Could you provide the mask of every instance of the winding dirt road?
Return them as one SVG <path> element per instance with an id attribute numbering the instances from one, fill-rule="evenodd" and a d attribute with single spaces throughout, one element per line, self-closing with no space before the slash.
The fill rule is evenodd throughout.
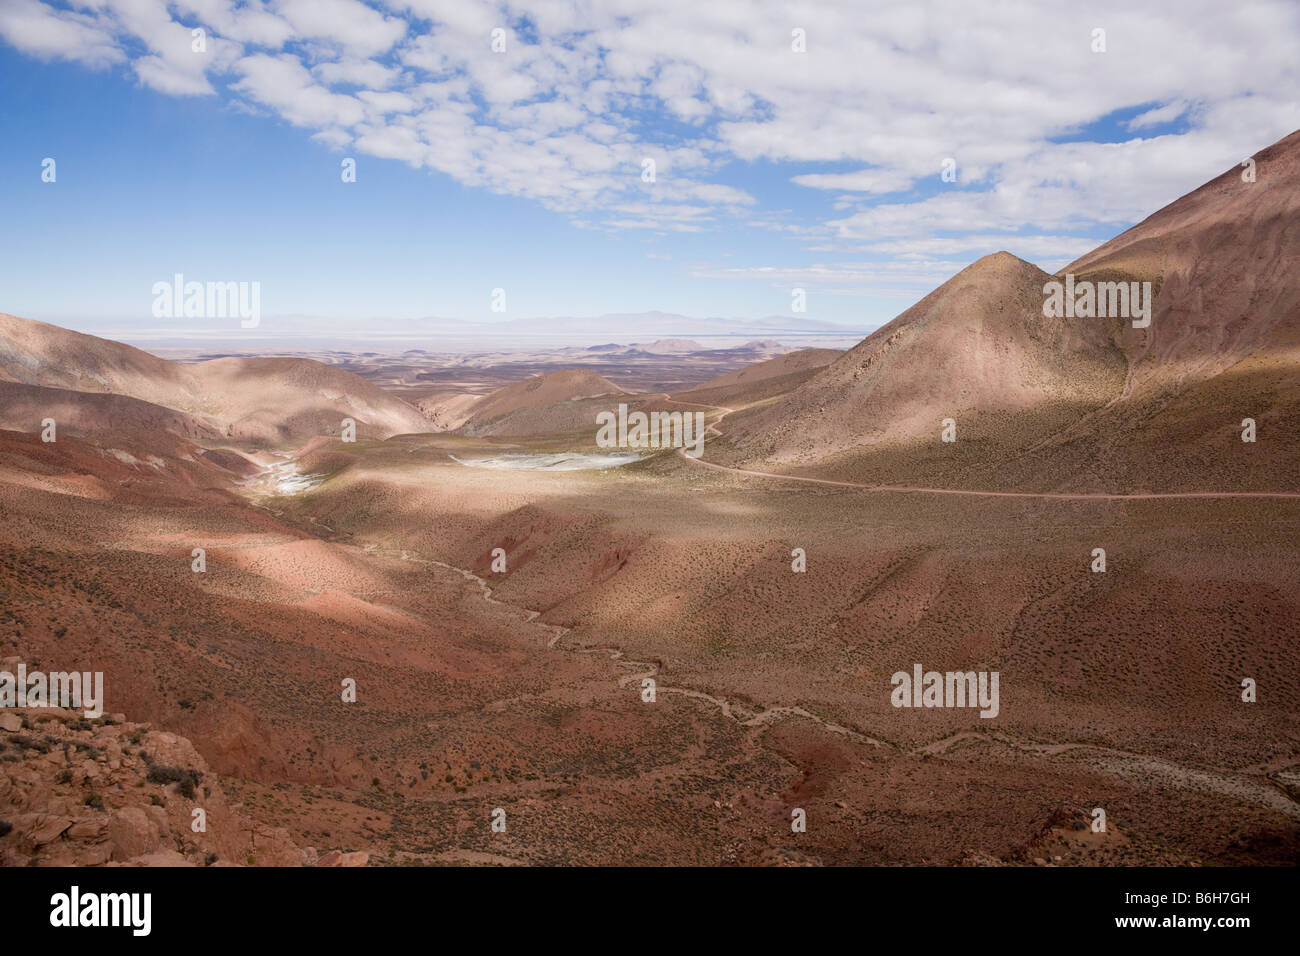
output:
<path id="1" fill-rule="evenodd" d="M 1162 499 L 1221 499 L 1240 498 L 1263 499 L 1300 499 L 1300 492 L 1263 492 L 1215 491 L 1116 494 L 1108 493 L 1036 492 L 1018 492 L 983 490 L 935 488 L 922 486 L 878 485 L 743 469 L 719 464 L 686 455 L 684 446 L 675 450 L 680 458 L 696 465 L 719 471 L 758 477 L 880 492 L 1031 499 L 1131 501 Z M 705 431 L 719 437 L 723 434 L 715 427 L 725 416 L 738 410 L 727 407 L 687 402 L 671 399 L 664 396 L 671 403 L 716 410 L 723 412 Z"/>

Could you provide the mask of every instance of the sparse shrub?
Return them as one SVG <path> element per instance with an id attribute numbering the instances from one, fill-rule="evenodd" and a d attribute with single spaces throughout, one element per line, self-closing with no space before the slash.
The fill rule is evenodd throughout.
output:
<path id="1" fill-rule="evenodd" d="M 193 799 L 196 792 L 195 788 L 201 779 L 202 775 L 199 771 L 172 766 L 156 764 L 150 766 L 147 777 L 150 782 L 165 785 L 176 783 L 182 796 L 188 799 Z"/>

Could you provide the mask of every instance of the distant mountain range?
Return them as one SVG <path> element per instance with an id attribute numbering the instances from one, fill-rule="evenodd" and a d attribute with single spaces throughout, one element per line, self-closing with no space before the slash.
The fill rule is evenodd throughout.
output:
<path id="1" fill-rule="evenodd" d="M 653 311 L 588 317 L 542 317 L 475 322 L 433 316 L 416 319 L 339 319 L 302 315 L 263 315 L 258 328 L 244 329 L 226 319 L 172 319 L 163 327 L 154 319 L 105 321 L 83 331 L 152 349 L 199 348 L 230 352 L 298 351 L 328 348 L 355 351 L 362 348 L 391 352 L 417 348 L 436 353 L 502 350 L 506 345 L 515 348 L 593 347 L 618 343 L 693 340 L 695 348 L 727 348 L 756 339 L 845 348 L 860 340 L 871 329 L 795 316 L 774 316 L 756 319 L 709 317 L 700 318 Z M 75 318 L 50 317 L 58 325 L 83 328 Z"/>

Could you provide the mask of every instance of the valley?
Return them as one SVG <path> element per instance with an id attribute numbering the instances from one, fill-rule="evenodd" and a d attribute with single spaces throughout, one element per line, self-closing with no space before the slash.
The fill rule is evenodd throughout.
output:
<path id="1" fill-rule="evenodd" d="M 29 709 L 5 715 L 0 751 L 0 862 L 12 866 L 62 863 L 472 865 L 1293 865 L 1300 850 L 1300 425 L 1300 322 L 1293 278 L 1300 132 L 1256 154 L 1262 176 L 1247 186 L 1230 170 L 1067 267 L 1088 281 L 1152 282 L 1151 324 L 1044 313 L 1045 271 L 1004 251 L 979 259 L 850 349 L 793 349 L 771 340 L 720 350 L 681 340 L 430 359 L 424 354 L 161 356 L 29 319 L 0 315 L 0 656 L 8 666 L 103 673 L 107 723 Z M 970 674 L 982 706 L 898 706 L 893 677 L 924 672 Z M 189 838 L 178 823 L 207 800 L 220 809 L 211 838 Z M 636 449 L 633 431 L 677 418 L 684 439 Z M 1247 262 L 1233 242 L 1268 235 Z"/>

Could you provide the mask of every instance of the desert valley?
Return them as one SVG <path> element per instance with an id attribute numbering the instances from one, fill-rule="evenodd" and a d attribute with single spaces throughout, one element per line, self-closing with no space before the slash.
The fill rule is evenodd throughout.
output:
<path id="1" fill-rule="evenodd" d="M 1135 865 L 1294 864 L 1300 854 L 1300 180 L 1300 132 L 1256 153 L 1253 182 L 1232 168 L 1052 275 L 1006 252 L 980 258 L 852 348 L 795 348 L 768 339 L 710 348 L 684 339 L 459 357 L 438 349 L 304 356 L 169 351 L 168 358 L 26 318 L 0 316 L 0 669 L 103 672 L 105 717 L 34 707 L 0 713 L 0 858 L 5 866 L 116 863 L 284 865 L 750 864 Z M 670 449 L 608 449 L 597 441 L 597 417 L 625 405 L 630 412 L 703 415 L 708 429 L 699 459 Z M 1072 283 L 1151 283 L 1149 326 L 1118 316 L 1044 315 L 1044 286 L 1069 275 Z M 997 708 L 920 706 L 898 706 L 898 673 L 997 674 Z"/>

